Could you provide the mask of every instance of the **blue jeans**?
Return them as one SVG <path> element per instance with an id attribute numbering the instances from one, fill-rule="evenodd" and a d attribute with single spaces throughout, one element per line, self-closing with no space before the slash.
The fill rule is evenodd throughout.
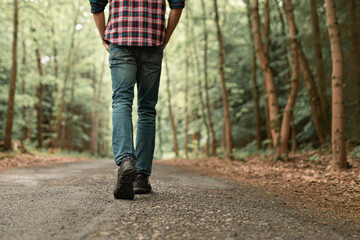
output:
<path id="1" fill-rule="evenodd" d="M 113 127 L 112 142 L 115 164 L 120 165 L 122 159 L 126 157 L 133 157 L 136 161 L 136 168 L 139 172 L 149 176 L 151 172 L 155 143 L 155 129 L 156 111 L 155 107 L 158 100 L 158 94 L 163 54 L 163 50 L 162 46 L 154 47 L 142 47 L 120 46 L 114 44 L 110 44 L 109 49 L 110 54 L 109 59 L 111 71 L 112 85 L 113 94 L 112 97 L 112 117 Z M 136 144 L 136 150 L 134 150 L 133 135 L 132 112 L 132 106 L 134 95 L 134 85 L 137 84 L 138 96 L 138 114 Z"/>

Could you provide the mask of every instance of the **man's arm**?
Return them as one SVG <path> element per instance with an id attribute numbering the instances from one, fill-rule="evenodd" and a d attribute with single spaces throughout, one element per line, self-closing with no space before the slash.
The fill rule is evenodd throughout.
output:
<path id="1" fill-rule="evenodd" d="M 91 11 L 93 14 L 94 20 L 98 30 L 104 46 L 108 51 L 108 45 L 103 39 L 106 27 L 105 22 L 104 10 L 108 2 L 108 0 L 90 0 L 91 10 Z"/>
<path id="2" fill-rule="evenodd" d="M 170 12 L 169 18 L 166 30 L 165 41 L 163 48 L 165 48 L 170 39 L 172 34 L 178 23 L 182 13 L 182 9 L 172 9 Z"/>
<path id="3" fill-rule="evenodd" d="M 108 51 L 109 45 L 103 39 L 106 26 L 105 25 L 105 21 L 104 12 L 99 12 L 101 13 L 95 13 L 93 14 L 94 20 L 98 30 L 104 46 Z"/>
<path id="4" fill-rule="evenodd" d="M 165 48 L 170 39 L 172 34 L 178 23 L 180 18 L 185 4 L 185 0 L 169 0 L 170 7 L 171 9 L 169 17 L 168 22 L 166 29 L 165 41 L 163 47 L 164 48 Z"/>

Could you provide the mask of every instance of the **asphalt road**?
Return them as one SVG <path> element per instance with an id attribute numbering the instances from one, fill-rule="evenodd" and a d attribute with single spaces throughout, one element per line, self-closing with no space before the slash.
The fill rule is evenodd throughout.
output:
<path id="1" fill-rule="evenodd" d="M 115 185 L 117 168 L 110 159 L 43 167 L 33 167 L 0 171 L 0 239 L 328 239 L 360 239 L 360 228 L 358 223 L 345 220 L 320 216 L 310 209 L 300 209 L 287 200 L 251 184 L 235 183 L 159 164 L 155 164 L 151 181 L 154 192 L 148 195 L 136 195 L 134 200 L 114 200 L 112 192 Z"/>

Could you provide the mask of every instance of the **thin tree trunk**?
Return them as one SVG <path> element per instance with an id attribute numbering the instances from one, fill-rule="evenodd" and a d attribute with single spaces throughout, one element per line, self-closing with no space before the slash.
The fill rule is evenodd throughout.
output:
<path id="1" fill-rule="evenodd" d="M 224 114 L 225 133 L 226 151 L 226 156 L 228 159 L 232 159 L 232 148 L 233 142 L 232 144 L 231 127 L 231 122 L 229 108 L 228 103 L 228 99 L 227 95 L 228 95 L 226 87 L 225 68 L 225 50 L 224 41 L 219 22 L 219 15 L 218 11 L 217 0 L 214 0 L 215 22 L 216 23 L 217 35 L 219 46 L 219 68 L 221 80 L 222 94 L 222 98 Z"/>
<path id="2" fill-rule="evenodd" d="M 200 63 L 198 57 L 198 48 L 195 41 L 191 41 L 193 49 L 193 53 L 195 61 L 195 66 L 193 63 L 194 71 L 193 71 L 198 77 L 199 75 L 197 85 L 198 95 L 200 103 L 200 108 L 201 118 L 206 130 L 205 154 L 207 158 L 209 155 L 210 135 L 211 137 L 209 125 L 207 119 L 205 111 L 206 111 L 205 102 L 204 104 L 203 95 L 202 79 L 201 76 Z M 190 29 L 192 30 L 191 33 L 191 39 L 195 39 L 194 27 L 193 25 Z M 191 12 L 191 8 L 188 8 L 189 17 L 192 17 Z"/>
<path id="3" fill-rule="evenodd" d="M 256 55 L 255 48 L 253 44 L 254 41 L 252 33 L 251 14 L 251 8 L 248 0 L 246 1 L 248 9 L 247 13 L 248 21 L 248 26 L 250 35 L 250 39 L 252 51 L 252 80 L 253 92 L 255 111 L 255 119 L 256 135 L 257 149 L 261 149 L 262 138 L 261 137 L 261 128 L 260 113 L 259 100 L 259 96 L 257 84 L 257 79 L 256 72 L 257 68 L 256 59 Z"/>
<path id="4" fill-rule="evenodd" d="M 75 76 L 72 77 L 71 88 L 71 92 L 70 107 L 69 112 L 70 114 L 68 127 L 67 131 L 67 135 L 68 139 L 67 140 L 67 147 L 66 147 L 68 151 L 71 151 L 72 149 L 73 128 L 73 123 L 74 107 L 74 102 L 75 80 Z"/>
<path id="5" fill-rule="evenodd" d="M 29 118 L 28 133 L 28 137 L 30 143 L 32 140 L 32 127 L 33 115 L 34 107 L 32 104 L 30 108 Z M 32 98 L 34 102 L 35 105 L 37 90 L 37 85 L 35 82 L 33 86 L 33 91 Z"/>
<path id="6" fill-rule="evenodd" d="M 16 86 L 17 68 L 17 50 L 18 28 L 18 1 L 14 0 L 14 24 L 13 41 L 12 62 L 11 80 L 10 85 L 9 97 L 8 106 L 7 117 L 5 133 L 4 142 L 4 146 L 5 150 L 10 150 L 12 147 L 11 142 L 12 138 L 12 134 L 13 118 L 14 112 L 15 90 Z"/>
<path id="7" fill-rule="evenodd" d="M 66 102 L 64 106 L 64 111 L 66 114 L 62 122 L 60 136 L 61 149 L 64 150 L 66 147 L 66 135 L 67 129 L 68 123 L 67 125 L 68 118 L 67 113 L 68 105 Z"/>
<path id="8" fill-rule="evenodd" d="M 275 0 L 276 4 L 276 6 L 280 20 L 281 26 L 281 35 L 285 38 L 283 39 L 287 38 L 287 35 L 285 29 L 285 23 L 282 12 L 280 7 L 279 0 Z M 289 65 L 289 60 L 287 56 L 288 56 L 287 44 L 283 44 L 284 46 L 283 45 L 284 52 L 283 50 L 283 55 L 285 58 L 285 68 L 288 69 L 289 69 L 290 63 Z M 291 77 L 291 75 L 290 70 L 285 76 L 284 74 L 283 83 L 283 84 L 287 84 L 288 82 Z"/>
<path id="9" fill-rule="evenodd" d="M 209 127 L 211 134 L 211 149 L 212 155 L 216 155 L 216 140 L 215 133 L 211 116 L 210 104 L 208 90 L 209 89 L 208 84 L 208 36 L 206 20 L 207 15 L 206 14 L 206 8 L 205 1 L 201 0 L 202 8 L 203 20 L 203 24 L 204 44 L 204 70 L 205 98 L 206 109 L 207 119 L 209 126 Z"/>
<path id="10" fill-rule="evenodd" d="M 295 103 L 298 91 L 299 83 L 299 75 L 298 52 L 298 44 L 296 38 L 298 32 L 295 25 L 295 20 L 293 10 L 293 6 L 291 0 L 285 0 L 284 5 L 288 23 L 290 35 L 290 41 L 292 61 L 292 65 L 291 84 L 290 93 L 286 104 L 282 121 L 280 134 L 281 154 L 286 161 L 288 158 L 288 149 L 290 133 L 290 125 L 293 114 L 293 110 Z"/>
<path id="11" fill-rule="evenodd" d="M 35 51 L 38 70 L 40 76 L 39 87 L 38 97 L 37 110 L 37 134 L 38 148 L 42 148 L 43 139 L 42 130 L 42 104 L 43 100 L 44 86 L 42 83 L 42 78 L 44 75 L 44 71 L 43 66 L 41 62 L 41 58 L 39 46 L 37 39 L 34 38 L 34 40 L 36 47 Z"/>
<path id="12" fill-rule="evenodd" d="M 166 55 L 165 53 L 164 57 L 167 76 L 168 82 L 167 80 L 167 85 L 168 101 L 170 118 L 172 126 L 173 134 L 173 138 L 174 150 L 177 158 L 179 156 L 178 149 L 176 127 L 174 117 L 171 100 L 171 92 L 170 88 L 171 82 L 167 59 Z"/>
<path id="13" fill-rule="evenodd" d="M 22 41 L 23 49 L 23 53 L 22 64 L 24 68 L 26 65 L 26 45 L 25 40 Z M 22 134 L 21 143 L 23 144 L 26 138 L 27 132 L 27 124 L 25 123 L 22 129 Z M 24 96 L 25 92 L 25 74 L 23 71 L 22 82 L 22 93 Z M 22 107 L 22 117 L 25 122 L 26 120 L 26 109 L 24 105 Z"/>
<path id="14" fill-rule="evenodd" d="M 51 30 L 52 31 L 53 43 L 53 54 L 54 60 L 53 58 L 54 62 L 54 70 L 53 74 L 57 79 L 58 75 L 58 64 L 57 53 L 57 49 L 55 39 L 55 31 L 53 27 Z"/>
<path id="15" fill-rule="evenodd" d="M 71 37 L 70 47 L 69 50 L 67 59 L 67 63 L 65 71 L 64 80 L 64 85 L 62 89 L 60 105 L 60 108 L 57 120 L 56 129 L 56 137 L 54 141 L 54 148 L 57 148 L 60 136 L 60 134 L 61 124 L 64 112 L 65 107 L 65 103 L 66 85 L 69 77 L 71 65 L 72 52 L 74 47 L 74 43 L 76 30 L 77 20 L 78 15 L 77 13 L 74 20 L 73 31 Z"/>
<path id="16" fill-rule="evenodd" d="M 359 6 L 356 5 L 355 0 L 348 0 L 349 8 L 349 16 L 351 33 L 352 51 L 353 55 L 354 53 L 354 63 L 353 63 L 355 87 L 354 91 L 356 99 L 355 100 L 355 111 L 357 114 L 356 118 L 358 123 L 359 121 L 360 123 L 360 94 L 358 94 L 360 91 L 360 56 L 359 45 L 360 41 L 359 36 L 359 31 L 360 27 L 359 22 L 359 15 L 355 14 L 359 12 Z M 359 123 L 357 127 L 358 129 L 358 141 L 360 141 L 360 125 Z"/>
<path id="17" fill-rule="evenodd" d="M 94 156 L 96 152 L 97 142 L 97 134 L 98 122 L 98 118 L 96 106 L 97 105 L 96 98 L 96 87 L 97 83 L 96 76 L 96 67 L 94 64 L 93 69 L 93 100 L 92 98 L 93 101 L 91 111 L 92 111 L 91 118 L 92 122 L 91 125 L 91 155 Z"/>
<path id="18" fill-rule="evenodd" d="M 276 93 L 274 79 L 272 71 L 269 66 L 269 61 L 266 55 L 265 55 L 260 34 L 258 7 L 258 0 L 253 0 L 252 5 L 252 22 L 253 32 L 256 50 L 257 54 L 260 64 L 265 76 L 265 80 L 267 93 L 269 100 L 269 111 L 271 127 L 272 137 L 273 142 L 274 146 L 274 156 L 276 160 L 280 156 L 278 139 L 279 131 L 279 119 L 278 121 L 279 109 Z"/>
<path id="19" fill-rule="evenodd" d="M 269 55 L 270 43 L 270 36 L 269 38 L 270 30 L 270 12 L 269 1 L 265 0 L 264 5 L 265 10 L 264 13 L 265 13 L 263 29 L 262 34 L 262 39 L 264 51 L 264 55 L 266 56 L 269 61 L 270 57 Z M 266 125 L 267 129 L 268 139 L 272 139 L 272 137 L 271 128 L 272 128 L 270 119 L 269 100 L 269 98 L 267 94 L 266 83 L 266 79 L 265 74 L 263 74 L 264 82 L 263 89 L 265 97 L 264 96 L 265 106 Z M 273 148 L 273 142 L 269 142 L 268 147 L 269 148 Z"/>
<path id="20" fill-rule="evenodd" d="M 188 8 L 186 8 L 186 22 L 185 26 L 186 50 L 185 71 L 185 80 L 184 101 L 184 120 L 185 124 L 184 129 L 184 144 L 185 158 L 188 159 L 188 154 L 189 150 L 188 146 L 189 142 L 188 135 L 189 124 L 188 113 L 188 106 L 189 78 L 190 58 L 190 54 L 188 46 L 189 42 L 190 44 L 189 37 L 189 15 Z"/>
<path id="21" fill-rule="evenodd" d="M 327 118 L 328 114 L 327 112 L 328 106 L 326 94 L 326 87 L 327 85 L 324 72 L 323 66 L 323 62 L 322 51 L 320 33 L 319 28 L 318 17 L 316 0 L 310 0 L 311 15 L 314 41 L 313 40 L 315 52 L 315 58 L 317 73 L 318 80 L 319 94 L 322 109 L 324 117 Z"/>
<path id="22" fill-rule="evenodd" d="M 292 137 L 292 145 L 291 149 L 292 153 L 295 153 L 297 147 L 296 136 L 296 131 L 294 119 L 294 114 L 292 111 L 291 121 Z"/>
<path id="23" fill-rule="evenodd" d="M 347 168 L 346 153 L 345 139 L 344 132 L 344 119 L 345 115 L 344 100 L 344 91 L 343 87 L 344 81 L 343 56 L 341 43 L 340 30 L 337 22 L 336 13 L 335 0 L 325 0 L 326 8 L 326 14 L 330 39 L 333 72 L 332 73 L 332 165 L 334 169 L 343 169 Z"/>
<path id="24" fill-rule="evenodd" d="M 159 152 L 159 156 L 161 159 L 163 152 L 162 148 L 163 144 L 163 143 L 161 131 L 161 110 L 159 109 L 157 116 L 157 130 L 159 142 L 158 146 Z"/>

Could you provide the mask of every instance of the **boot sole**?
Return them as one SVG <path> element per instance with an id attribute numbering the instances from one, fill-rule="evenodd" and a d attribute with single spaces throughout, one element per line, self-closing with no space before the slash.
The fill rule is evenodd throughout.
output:
<path id="1" fill-rule="evenodd" d="M 137 194 L 146 194 L 151 193 L 151 190 L 146 189 L 142 188 L 134 188 L 134 193 Z"/>
<path id="2" fill-rule="evenodd" d="M 116 187 L 113 193 L 116 200 L 117 199 L 130 199 L 130 200 L 134 199 L 134 195 L 133 184 L 138 174 L 136 169 L 134 168 L 135 169 L 130 169 L 126 171 L 125 171 L 120 175 L 117 177 L 122 179 L 118 180 L 120 182 L 119 186 Z"/>

